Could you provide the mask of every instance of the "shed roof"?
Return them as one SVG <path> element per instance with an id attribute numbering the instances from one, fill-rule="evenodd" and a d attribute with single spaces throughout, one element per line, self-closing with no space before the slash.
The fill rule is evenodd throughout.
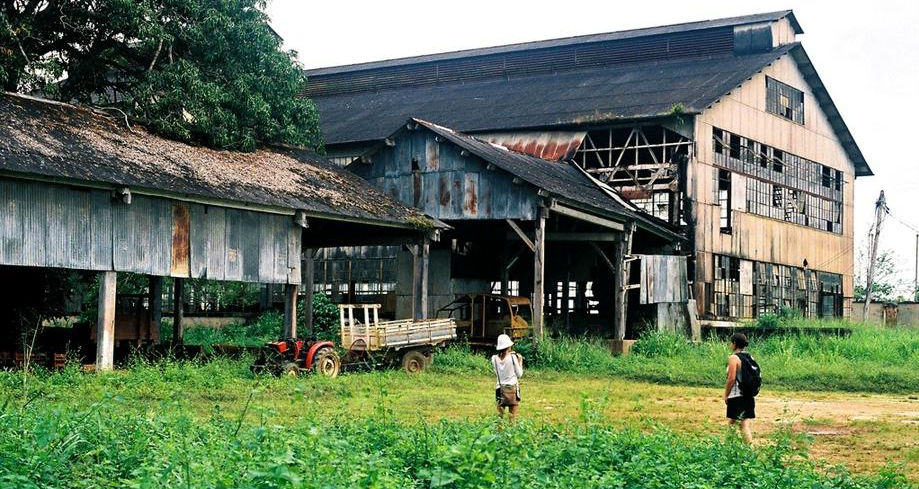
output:
<path id="1" fill-rule="evenodd" d="M 485 141 L 424 120 L 414 118 L 409 120 L 424 127 L 462 149 L 540 189 L 544 190 L 556 199 L 592 212 L 610 215 L 635 221 L 640 228 L 671 239 L 682 239 L 681 235 L 667 224 L 655 218 L 646 215 L 622 199 L 617 199 L 609 193 L 611 189 L 605 190 L 571 162 L 560 162 L 547 160 L 510 150 L 502 146 Z"/>
<path id="2" fill-rule="evenodd" d="M 0 172 L 158 191 L 177 196 L 191 196 L 291 210 L 302 210 L 313 216 L 408 227 L 420 217 L 419 212 L 393 200 L 358 177 L 337 167 L 311 151 L 291 148 L 269 148 L 250 153 L 212 150 L 158 137 L 138 125 L 126 126 L 125 121 L 90 109 L 14 94 L 0 94 Z"/>

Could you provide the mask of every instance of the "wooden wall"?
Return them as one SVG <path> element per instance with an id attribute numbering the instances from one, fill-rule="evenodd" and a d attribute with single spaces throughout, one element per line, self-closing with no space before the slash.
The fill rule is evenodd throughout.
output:
<path id="1" fill-rule="evenodd" d="M 696 118 L 696 154 L 692 161 L 690 190 L 698 223 L 695 233 L 697 256 L 696 296 L 699 300 L 700 312 L 707 312 L 701 282 L 712 282 L 713 267 L 712 254 L 724 254 L 752 260 L 790 265 L 800 267 L 806 258 L 811 269 L 841 274 L 843 278 L 843 293 L 846 299 L 845 310 L 849 309 L 853 292 L 854 167 L 836 138 L 830 125 L 791 57 L 785 55 L 717 102 Z M 741 188 L 745 187 L 744 176 L 732 172 L 733 199 L 732 234 L 721 234 L 719 224 L 719 208 L 714 198 L 715 172 L 712 127 L 717 127 L 837 169 L 844 173 L 843 209 L 843 233 L 838 234 L 746 213 Z M 765 79 L 767 75 L 805 92 L 805 124 L 801 125 L 765 111 L 766 96 Z"/>
<path id="2" fill-rule="evenodd" d="M 301 230 L 291 216 L 265 213 L 186 202 L 134 194 L 130 205 L 114 199 L 110 191 L 23 180 L 0 178 L 0 265 L 36 266 L 105 271 L 124 271 L 151 275 L 269 283 L 300 283 Z"/>
<path id="3" fill-rule="evenodd" d="M 402 131 L 394 140 L 395 145 L 382 148 L 372 155 L 370 163 L 355 163 L 348 168 L 369 181 L 395 199 L 420 210 L 428 215 L 441 220 L 511 219 L 534 220 L 538 198 L 531 186 L 514 184 L 512 175 L 500 170 L 487 170 L 485 161 L 471 155 L 463 156 L 460 149 L 449 143 L 436 141 L 434 134 L 424 129 Z M 417 161 L 417 171 L 412 170 L 412 159 Z"/>

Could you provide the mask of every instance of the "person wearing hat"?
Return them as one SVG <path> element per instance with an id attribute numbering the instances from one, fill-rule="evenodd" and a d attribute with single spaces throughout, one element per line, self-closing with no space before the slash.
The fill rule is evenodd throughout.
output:
<path id="1" fill-rule="evenodd" d="M 514 421 L 518 410 L 520 399 L 519 379 L 523 374 L 523 356 L 511 350 L 513 342 L 508 335 L 502 334 L 498 336 L 496 347 L 497 353 L 490 358 L 496 377 L 496 400 L 499 416 L 503 418 L 505 407 L 508 411 L 510 422 Z"/>

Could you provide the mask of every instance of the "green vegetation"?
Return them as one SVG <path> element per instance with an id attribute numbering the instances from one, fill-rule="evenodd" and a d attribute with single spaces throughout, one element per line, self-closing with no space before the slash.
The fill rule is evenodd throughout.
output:
<path id="1" fill-rule="evenodd" d="M 63 101 L 103 106 L 119 119 L 125 114 L 141 121 L 160 134 L 213 147 L 252 150 L 262 143 L 285 143 L 314 148 L 321 146 L 318 115 L 311 101 L 299 96 L 307 85 L 294 51 L 281 51 L 281 40 L 268 24 L 265 0 L 191 2 L 184 0 L 155 0 L 135 1 L 113 0 L 63 0 L 55 1 L 6 2 L 0 12 L 0 87 L 6 91 L 45 95 Z"/>
<path id="2" fill-rule="evenodd" d="M 0 373 L 0 487 L 33 488 L 130 488 L 177 487 L 206 488 L 252 487 L 263 488 L 340 487 L 406 488 L 419 487 L 477 488 L 515 486 L 532 488 L 583 487 L 702 488 L 707 487 L 832 488 L 888 488 L 909 487 L 903 475 L 889 466 L 861 476 L 808 459 L 804 440 L 783 430 L 751 450 L 730 433 L 678 433 L 646 421 L 623 428 L 606 422 L 606 394 L 595 390 L 561 421 L 522 420 L 518 425 L 497 430 L 488 401 L 489 376 L 475 376 L 475 385 L 466 385 L 469 376 L 424 374 L 420 377 L 393 372 L 354 374 L 335 379 L 258 378 L 248 373 L 245 361 L 218 360 L 203 365 L 190 362 L 136 362 L 128 370 L 104 375 L 83 374 L 75 367 L 59 372 L 24 377 L 15 371 Z M 428 390 L 447 397 L 469 396 L 482 409 L 467 419 L 428 420 L 418 415 L 420 409 L 435 409 L 449 416 L 452 405 L 444 402 L 428 403 Z M 548 381 L 538 374 L 531 380 L 533 400 L 557 389 L 536 392 L 537 384 Z M 576 384 L 573 378 L 563 378 L 562 385 Z"/>
<path id="3" fill-rule="evenodd" d="M 750 350 L 763 369 L 764 389 L 843 391 L 887 393 L 919 393 L 915 373 L 919 370 L 919 337 L 913 329 L 882 329 L 856 326 L 848 337 L 820 336 L 797 332 L 763 338 L 752 337 Z M 713 338 L 694 344 L 675 334 L 645 333 L 637 342 L 629 356 L 613 357 L 601 341 L 578 338 L 547 339 L 536 348 L 529 344 L 520 344 L 517 348 L 525 357 L 530 367 L 555 371 L 598 374 L 651 382 L 682 385 L 709 386 L 722 384 L 727 357 L 730 353 L 726 340 Z M 438 366 L 453 371 L 487 371 L 487 366 L 470 357 L 466 348 L 457 345 L 438 357 Z"/>

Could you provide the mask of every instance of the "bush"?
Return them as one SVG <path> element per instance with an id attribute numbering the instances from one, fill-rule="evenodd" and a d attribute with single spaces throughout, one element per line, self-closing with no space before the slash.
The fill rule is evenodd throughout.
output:
<path id="1" fill-rule="evenodd" d="M 336 343 L 340 343 L 340 336 L 339 311 L 337 305 L 331 301 L 329 297 L 323 294 L 313 294 L 313 326 L 312 339 L 332 341 Z M 308 333 L 306 330 L 304 322 L 304 307 L 305 301 L 302 300 L 298 302 L 298 332 L 301 337 L 305 337 Z"/>

